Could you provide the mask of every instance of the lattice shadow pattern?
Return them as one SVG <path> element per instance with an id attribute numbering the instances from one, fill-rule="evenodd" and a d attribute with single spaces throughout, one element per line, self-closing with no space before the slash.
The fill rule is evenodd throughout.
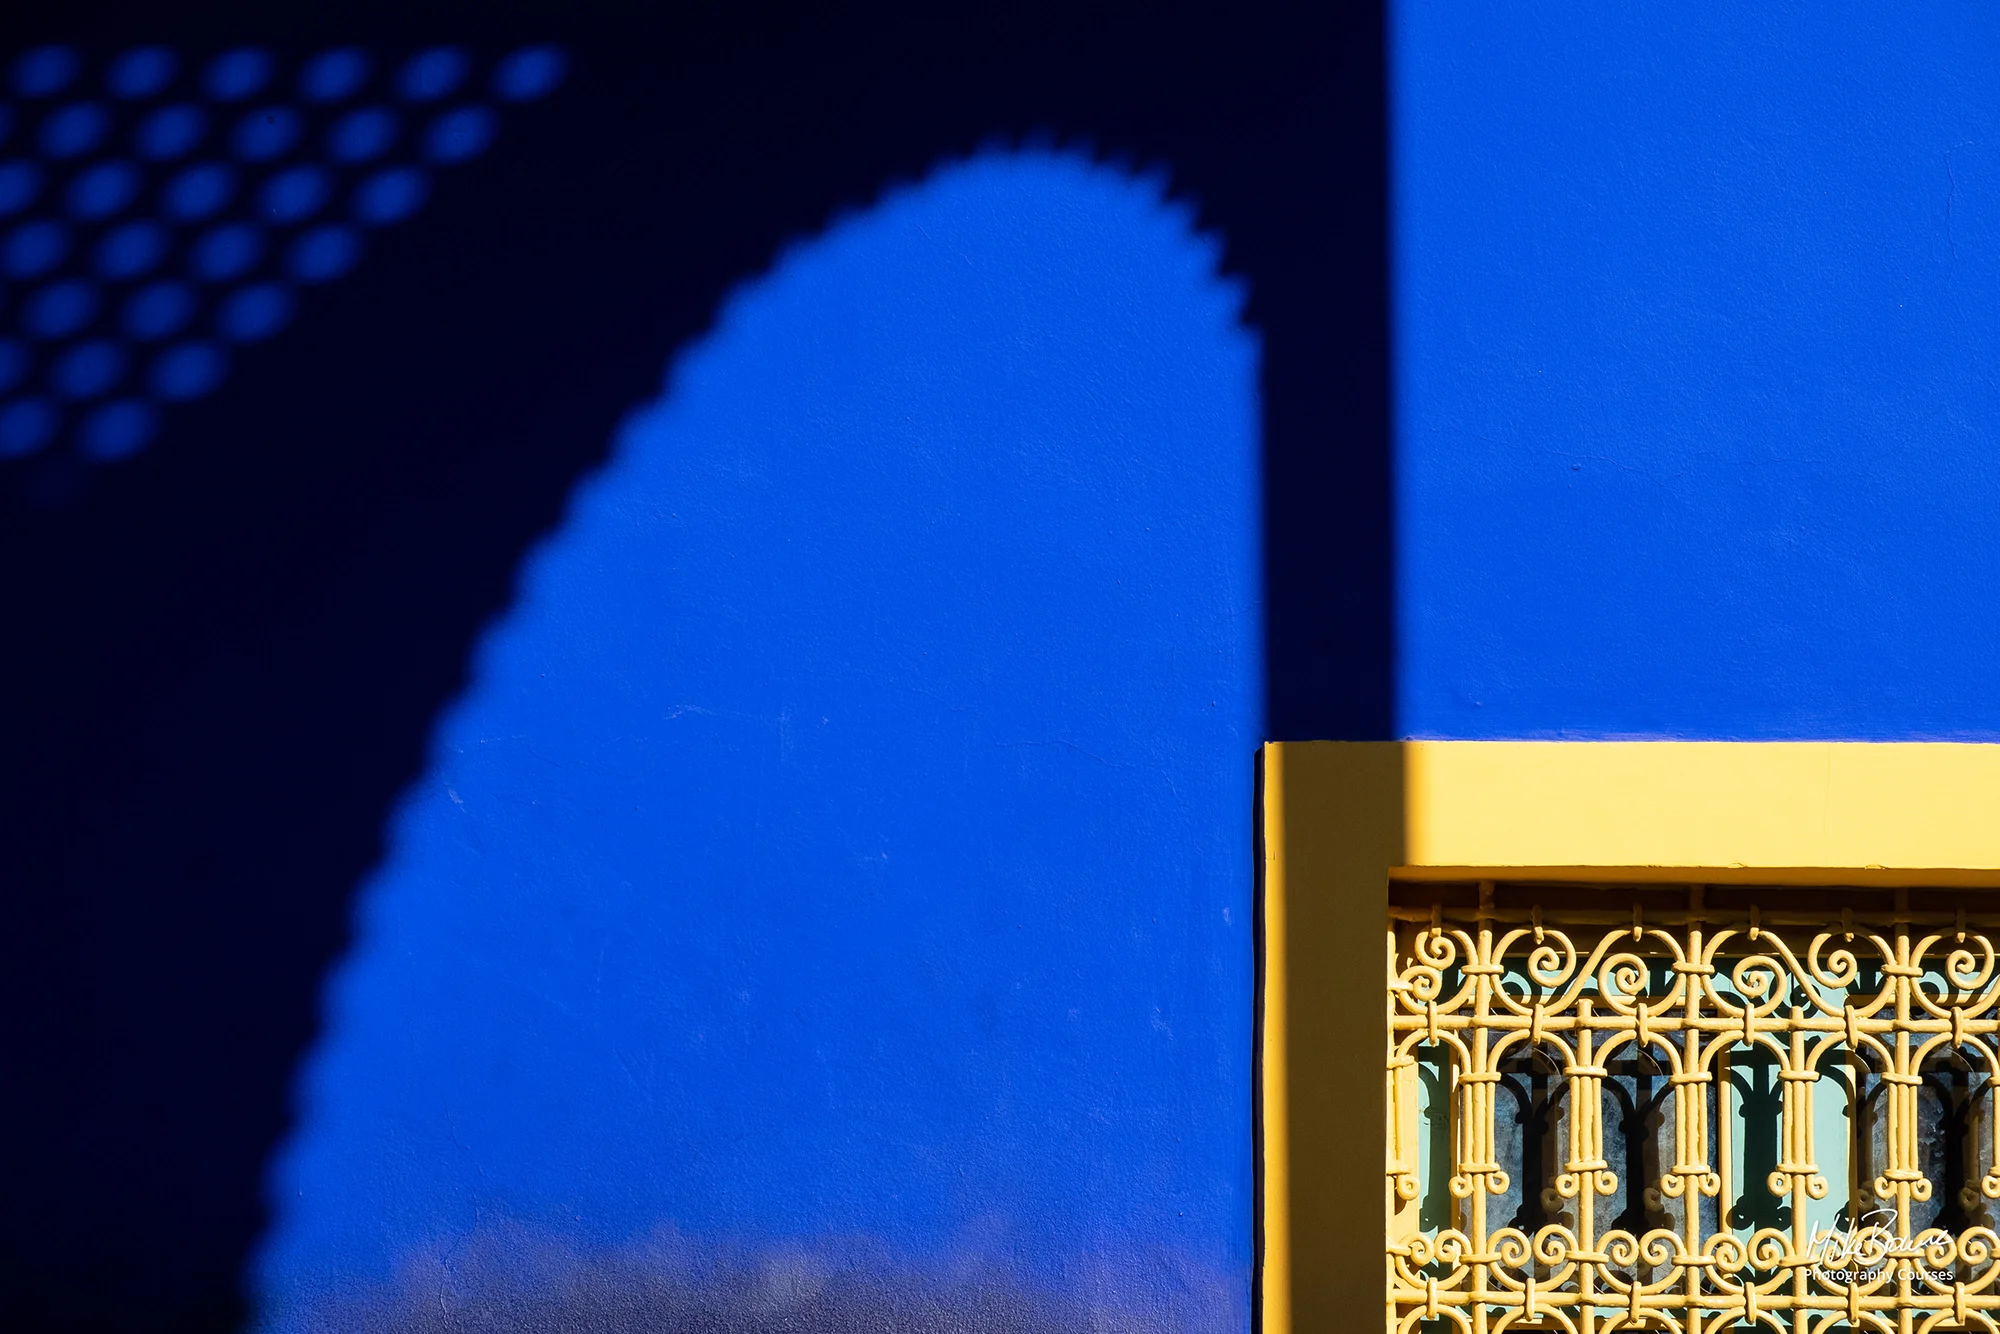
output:
<path id="1" fill-rule="evenodd" d="M 0 101 L 0 308 L 0 461 L 32 455 L 64 441 L 93 463 L 124 458 L 150 443 L 162 405 L 206 396 L 227 376 L 231 348 L 269 338 L 291 320 L 300 289 L 335 280 L 359 262 L 367 232 L 403 221 L 426 202 L 434 172 L 483 154 L 500 127 L 497 105 L 538 100 L 561 82 L 565 57 L 553 47 L 530 47 L 485 62 L 455 47 L 437 47 L 387 60 L 353 47 L 288 58 L 251 46 L 191 59 L 164 47 L 135 48 L 98 61 L 63 46 L 24 52 L 5 67 L 8 98 Z"/>

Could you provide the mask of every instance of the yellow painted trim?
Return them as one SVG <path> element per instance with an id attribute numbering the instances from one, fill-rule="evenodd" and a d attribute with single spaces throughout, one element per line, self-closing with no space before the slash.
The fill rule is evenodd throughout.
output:
<path id="1" fill-rule="evenodd" d="M 1261 894 L 1260 973 L 1260 1107 L 1284 1109 L 1288 1099 L 1287 1065 L 1281 1054 L 1289 1049 L 1287 960 L 1289 956 L 1286 858 L 1267 858 Z M 1261 1300 L 1261 1325 L 1264 1330 L 1291 1330 L 1292 1260 L 1289 1227 L 1270 1228 L 1269 1219 L 1289 1220 L 1291 1176 L 1288 1116 L 1263 1114 L 1259 1134 L 1262 1245 L 1259 1249 L 1257 1278 Z M 1261 838 L 1266 848 L 1286 846 L 1285 767 L 1275 751 L 1267 747 L 1262 776 L 1264 809 L 1261 815 Z"/>
<path id="2" fill-rule="evenodd" d="M 1272 744 L 1263 752 L 1264 925 L 1260 1140 L 1263 1180 L 1261 1291 L 1263 1334 L 1315 1334 L 1372 1325 L 1384 1299 L 1383 1218 L 1364 1203 L 1386 1139 L 1373 1043 L 1357 1044 L 1355 1026 L 1382 1005 L 1383 930 L 1390 879 L 1529 878 L 1828 884 L 2000 885 L 2000 745 L 1929 743 L 1384 742 Z"/>
<path id="3" fill-rule="evenodd" d="M 1796 743 L 1419 742 L 1406 744 L 1407 861 L 1416 866 L 1609 866 L 1827 868 L 1944 868 L 2000 870 L 2000 745 L 1914 743 Z"/>
<path id="4" fill-rule="evenodd" d="M 1380 981 L 1389 868 L 1401 864 L 1402 752 L 1395 744 L 1268 745 L 1263 752 L 1264 939 L 1261 1078 L 1263 1202 L 1260 1304 L 1265 1334 L 1373 1327 L 1385 1300 L 1381 1217 L 1368 1205 L 1369 1176 L 1356 1177 L 1356 1163 L 1375 1173 L 1384 1136 L 1375 1045 L 1356 1061 L 1355 1023 L 1365 1024 L 1370 1037 L 1384 998 Z M 1293 1136 L 1293 1126 L 1310 1127 L 1312 1134 Z"/>

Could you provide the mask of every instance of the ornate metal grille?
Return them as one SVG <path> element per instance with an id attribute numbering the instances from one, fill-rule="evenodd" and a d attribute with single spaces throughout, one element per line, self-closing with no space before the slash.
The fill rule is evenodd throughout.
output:
<path id="1" fill-rule="evenodd" d="M 1709 1331 L 1749 1324 L 1805 1334 L 1844 1329 L 1926 1334 L 1933 1330 L 2000 1329 L 1995 1201 L 2000 1199 L 2000 1119 L 1992 1114 L 1992 1081 L 2000 1066 L 2000 896 L 1977 891 L 1485 884 L 1394 888 L 1388 946 L 1388 1328 L 1495 1334 L 1510 1329 Z"/>

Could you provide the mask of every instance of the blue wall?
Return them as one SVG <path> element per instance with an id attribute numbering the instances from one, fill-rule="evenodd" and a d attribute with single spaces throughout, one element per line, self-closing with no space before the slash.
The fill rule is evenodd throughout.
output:
<path id="1" fill-rule="evenodd" d="M 490 1300 L 494 1286 L 661 1285 L 726 1252 L 774 1302 L 807 1302 L 842 1274 L 932 1292 L 1003 1283 L 1014 1307 L 1218 1330 L 1247 1326 L 1250 1264 L 1251 763 L 1259 732 L 1256 346 L 1209 243 L 1147 183 L 1075 158 L 1028 153 L 955 164 L 795 250 L 727 306 L 713 334 L 680 359 L 521 577 L 517 602 L 478 650 L 471 687 L 438 727 L 431 763 L 395 817 L 388 859 L 362 891 L 359 942 L 330 985 L 326 1035 L 304 1074 L 301 1124 L 271 1178 L 276 1220 L 257 1271 L 273 1327 Z"/>
<path id="2" fill-rule="evenodd" d="M 1399 732 L 1418 737 L 2000 738 L 2000 524 L 2000 13 L 1975 5 L 1594 6 L 1395 5 L 1393 48 L 1400 601 Z"/>

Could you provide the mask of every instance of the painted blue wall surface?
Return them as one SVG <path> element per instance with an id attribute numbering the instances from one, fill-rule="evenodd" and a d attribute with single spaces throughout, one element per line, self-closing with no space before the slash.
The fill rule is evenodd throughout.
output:
<path id="1" fill-rule="evenodd" d="M 439 725 L 430 766 L 395 819 L 387 860 L 362 891 L 357 945 L 330 982 L 326 1036 L 302 1076 L 301 1123 L 270 1178 L 276 1220 L 256 1270 L 272 1328 L 310 1328 L 333 1312 L 455 1302 L 554 1265 L 638 1272 L 724 1251 L 782 1274 L 775 1302 L 856 1265 L 937 1287 L 1003 1277 L 1029 1301 L 1117 1327 L 1246 1328 L 1250 1291 L 1251 764 L 1259 733 L 1256 345 L 1210 243 L 1147 182 L 1069 156 L 989 154 L 945 169 L 794 251 L 726 307 L 715 331 L 679 361 L 523 574 L 517 604 L 483 641 L 470 690 Z"/>
<path id="2" fill-rule="evenodd" d="M 1400 599 L 1399 732 L 1436 737 L 2000 738 L 2000 96 L 2000 14 L 1988 6 L 1740 5 L 1696 13 L 1672 4 L 1486 6 L 1394 5 L 1393 60 Z"/>

